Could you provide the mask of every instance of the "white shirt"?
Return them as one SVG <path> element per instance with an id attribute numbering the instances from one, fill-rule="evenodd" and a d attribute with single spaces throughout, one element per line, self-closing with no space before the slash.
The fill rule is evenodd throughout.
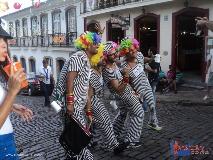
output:
<path id="1" fill-rule="evenodd" d="M 3 135 L 13 133 L 13 129 L 9 116 L 8 116 L 2 127 L 0 129 L 0 135 Z M 0 105 L 1 105 L 6 95 L 6 92 L 0 84 Z"/>
<path id="2" fill-rule="evenodd" d="M 209 74 L 211 72 L 213 72 L 213 49 L 210 49 L 210 54 L 208 56 L 208 60 L 212 61 L 211 62 L 211 63 L 208 70 Z"/>
<path id="3" fill-rule="evenodd" d="M 50 66 L 47 66 L 47 68 L 42 67 L 39 72 L 40 75 L 45 77 L 44 78 L 42 81 L 46 84 L 50 84 L 50 75 L 52 74 L 52 70 Z"/>

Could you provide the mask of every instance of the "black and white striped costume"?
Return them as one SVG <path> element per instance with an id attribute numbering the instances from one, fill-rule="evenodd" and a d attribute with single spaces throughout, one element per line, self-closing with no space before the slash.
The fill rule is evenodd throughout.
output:
<path id="1" fill-rule="evenodd" d="M 73 93 L 75 97 L 74 107 L 74 111 L 73 116 L 77 119 L 78 119 L 81 124 L 86 127 L 86 123 L 87 124 L 85 115 L 84 110 L 85 107 L 87 102 L 88 91 L 89 85 L 90 71 L 90 67 L 89 60 L 85 52 L 81 51 L 77 51 L 79 52 L 74 53 L 70 58 L 65 64 L 61 71 L 59 81 L 57 85 L 57 89 L 54 90 L 53 94 L 53 98 L 57 99 L 62 105 L 66 106 L 65 100 L 66 88 L 67 73 L 70 72 L 78 72 L 78 76 L 75 78 L 74 83 L 74 91 Z M 78 160 L 92 160 L 93 156 L 90 151 L 86 148 L 85 147 L 77 157 Z"/>
<path id="2" fill-rule="evenodd" d="M 137 59 L 138 62 L 137 65 L 130 69 L 129 75 L 131 80 L 130 83 L 133 88 L 140 96 L 142 100 L 145 99 L 149 107 L 150 112 L 150 116 L 149 121 L 151 123 L 158 124 L 158 120 L 156 114 L 156 107 L 155 109 L 156 104 L 155 104 L 153 92 L 147 77 L 144 71 L 144 57 L 142 53 L 140 52 L 138 52 Z M 127 63 L 124 63 L 122 68 L 129 67 Z"/>
<path id="3" fill-rule="evenodd" d="M 113 126 L 111 122 L 109 114 L 103 102 L 103 79 L 102 75 L 93 69 L 91 70 L 90 83 L 90 84 L 93 89 L 93 94 L 91 102 L 92 102 L 93 116 L 95 124 L 97 127 L 97 128 L 101 130 L 102 134 L 102 138 L 104 139 L 104 143 L 105 145 L 108 149 L 112 149 L 116 147 L 118 144 L 117 140 L 114 133 Z"/>
<path id="4" fill-rule="evenodd" d="M 144 112 L 137 96 L 133 95 L 133 90 L 130 85 L 127 85 L 125 89 L 122 94 L 118 95 L 117 95 L 122 101 L 122 102 L 127 105 L 119 105 L 120 113 L 117 117 L 114 123 L 114 127 L 115 133 L 119 135 L 124 128 L 124 124 L 127 116 L 127 112 L 129 115 L 129 126 L 127 130 L 127 134 L 125 140 L 123 141 L 130 142 L 139 142 L 142 130 L 144 116 Z M 116 69 L 108 68 L 104 68 L 103 71 L 103 76 L 104 80 L 108 87 L 111 92 L 111 93 L 116 94 L 115 90 L 113 88 L 110 84 L 111 79 L 112 80 L 118 80 L 120 83 L 122 79 L 123 78 L 118 67 L 116 65 Z"/>

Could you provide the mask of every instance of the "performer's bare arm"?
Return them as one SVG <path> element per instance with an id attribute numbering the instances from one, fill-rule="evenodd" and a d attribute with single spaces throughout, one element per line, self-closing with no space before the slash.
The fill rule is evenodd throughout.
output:
<path id="1" fill-rule="evenodd" d="M 125 89 L 127 85 L 127 83 L 125 83 L 121 82 L 121 83 L 117 80 L 111 80 L 111 82 L 110 82 L 115 91 L 119 94 L 121 94 Z"/>
<path id="2" fill-rule="evenodd" d="M 66 88 L 67 92 L 67 94 L 73 94 L 74 90 L 74 79 L 78 76 L 78 72 L 75 72 L 71 71 L 73 72 L 68 72 L 67 79 L 67 83 L 65 84 L 67 84 Z M 68 113 L 73 114 L 74 110 L 74 104 L 69 104 L 68 106 L 67 104 L 67 109 Z"/>
<path id="3" fill-rule="evenodd" d="M 89 85 L 88 95 L 87 102 L 86 110 L 91 110 L 92 108 L 92 106 L 91 103 L 92 105 L 91 101 L 93 94 L 93 89 L 91 85 Z"/>

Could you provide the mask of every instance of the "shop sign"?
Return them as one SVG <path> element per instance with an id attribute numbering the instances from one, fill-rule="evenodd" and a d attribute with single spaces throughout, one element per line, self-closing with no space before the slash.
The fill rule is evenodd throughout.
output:
<path id="1" fill-rule="evenodd" d="M 124 17 L 117 15 L 112 14 L 110 20 L 113 28 L 122 28 L 124 30 L 128 29 L 128 26 L 130 26 L 130 13 L 128 17 Z"/>

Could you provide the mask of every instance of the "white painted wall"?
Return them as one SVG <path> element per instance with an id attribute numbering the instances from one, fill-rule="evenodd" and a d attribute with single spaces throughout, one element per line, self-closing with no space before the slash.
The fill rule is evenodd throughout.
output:
<path id="1" fill-rule="evenodd" d="M 71 0 L 61 1 L 56 0 L 52 0 L 53 3 L 49 4 L 47 4 L 47 7 L 42 6 L 36 10 L 34 9 L 30 10 L 30 9 L 24 11 L 20 11 L 14 14 L 9 15 L 4 17 L 5 21 L 6 19 L 8 23 L 13 21 L 14 25 L 14 34 L 15 32 L 15 22 L 16 20 L 20 20 L 21 28 L 21 38 L 23 35 L 22 22 L 22 18 L 27 18 L 28 22 L 28 36 L 31 36 L 31 17 L 33 16 L 37 16 L 39 32 L 40 30 L 40 15 L 43 14 L 48 14 L 48 34 L 52 34 L 52 12 L 57 9 L 61 9 L 61 33 L 66 33 L 66 21 L 65 10 L 69 7 L 76 7 L 77 34 L 80 35 L 84 30 L 84 20 L 80 15 L 80 3 L 77 3 Z M 26 61 L 26 71 L 28 74 L 29 70 L 29 58 L 34 57 L 36 61 L 36 71 L 38 74 L 40 67 L 42 67 L 42 61 L 44 57 L 52 57 L 53 61 L 53 73 L 56 80 L 56 78 L 58 73 L 57 72 L 56 63 L 59 58 L 67 60 L 69 58 L 69 54 L 74 51 L 75 51 L 75 47 L 53 47 L 49 46 L 51 47 L 10 47 L 11 55 L 12 58 L 15 55 L 18 59 L 19 62 L 21 57 L 24 57 Z M 57 2 L 55 3 L 55 5 L 53 1 Z"/>
<path id="2" fill-rule="evenodd" d="M 80 14 L 80 3 L 77 3 L 76 6 L 76 10 L 77 24 L 77 28 L 78 34 L 77 32 L 78 36 L 84 32 L 84 19 Z"/>
<path id="3" fill-rule="evenodd" d="M 67 60 L 69 57 L 69 53 L 70 53 L 75 50 L 73 49 L 69 49 L 71 48 L 65 49 L 57 47 L 41 48 L 36 48 L 38 47 L 32 48 L 21 48 L 21 49 L 17 47 L 12 47 L 10 48 L 11 54 L 11 59 L 14 55 L 15 56 L 19 59 L 17 60 L 20 61 L 20 58 L 23 57 L 25 58 L 26 62 L 26 72 L 29 73 L 29 58 L 34 57 L 36 61 L 36 73 L 38 73 L 40 68 L 42 67 L 42 61 L 44 57 L 51 57 L 53 60 L 53 73 L 56 80 L 56 78 L 58 73 L 57 72 L 56 63 L 56 59 L 59 58 L 63 58 Z"/>

